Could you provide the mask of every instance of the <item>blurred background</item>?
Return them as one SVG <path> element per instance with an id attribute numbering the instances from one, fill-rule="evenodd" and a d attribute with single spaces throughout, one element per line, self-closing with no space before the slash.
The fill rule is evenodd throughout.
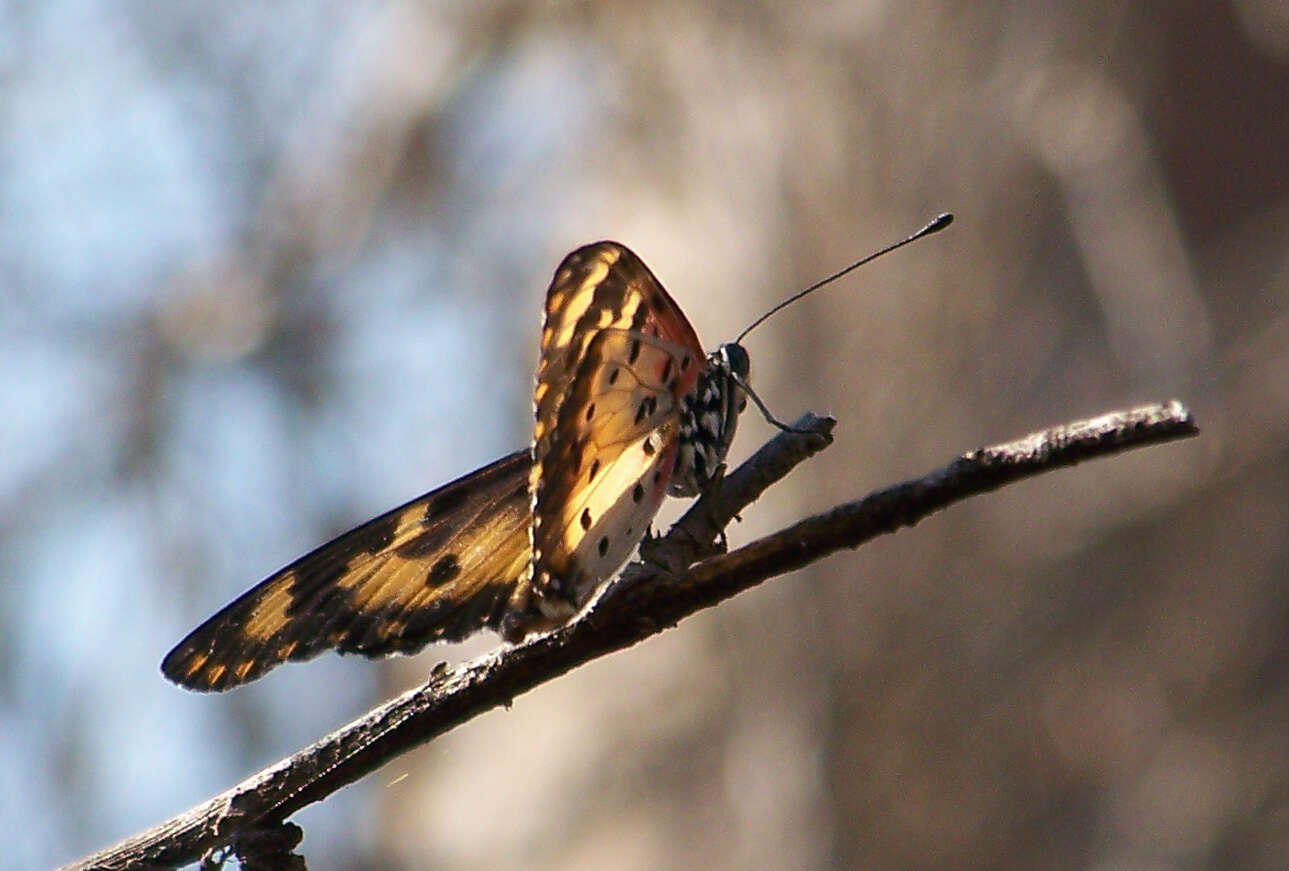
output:
<path id="1" fill-rule="evenodd" d="M 1289 9 L 1284 0 L 685 2 L 177 2 L 0 2 L 0 843 L 0 866 L 29 869 L 70 861 L 180 812 L 424 678 L 434 663 L 488 650 L 494 638 L 382 664 L 328 655 L 220 697 L 184 693 L 159 676 L 160 657 L 190 629 L 252 583 L 336 533 L 526 443 L 542 293 L 560 257 L 591 239 L 619 238 L 645 258 L 713 347 L 790 292 L 951 209 L 956 225 L 785 311 L 748 340 L 758 391 L 781 418 L 809 409 L 839 417 L 837 444 L 766 496 L 729 535 L 733 544 L 928 469 L 967 449 L 1141 401 L 1181 397 L 1195 411 L 1203 437 L 1059 472 L 953 508 L 917 527 L 761 588 L 516 700 L 299 815 L 310 869 L 1276 869 L 1289 859 Z M 733 451 L 737 462 L 771 433 L 751 412 Z"/>

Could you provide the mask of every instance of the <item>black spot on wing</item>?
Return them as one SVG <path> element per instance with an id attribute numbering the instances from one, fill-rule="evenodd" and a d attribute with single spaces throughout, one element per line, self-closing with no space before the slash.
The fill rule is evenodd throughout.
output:
<path id="1" fill-rule="evenodd" d="M 411 560 L 424 557 L 434 553 L 442 548 L 453 537 L 454 529 L 450 524 L 442 523 L 430 527 L 398 546 L 394 552 L 398 557 Z"/>
<path id="2" fill-rule="evenodd" d="M 426 580 L 427 586 L 434 587 L 442 586 L 457 577 L 462 570 L 456 554 L 447 554 L 435 562 L 428 574 Z"/>
<path id="3" fill-rule="evenodd" d="M 653 416 L 657 411 L 657 406 L 658 404 L 656 395 L 651 395 L 646 397 L 642 404 L 645 410 L 644 415 L 646 417 Z"/>

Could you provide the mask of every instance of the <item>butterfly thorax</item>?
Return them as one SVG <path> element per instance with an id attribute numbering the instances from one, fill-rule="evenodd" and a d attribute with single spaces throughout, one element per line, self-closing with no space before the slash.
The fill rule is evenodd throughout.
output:
<path id="1" fill-rule="evenodd" d="M 740 383 L 746 383 L 749 373 L 749 360 L 745 350 L 737 343 L 727 343 L 708 355 L 706 368 L 700 375 L 693 390 L 679 399 L 679 444 L 675 468 L 668 492 L 673 496 L 686 497 L 697 495 L 712 481 L 725 458 L 734 437 L 739 413 L 746 407 L 746 397 Z"/>

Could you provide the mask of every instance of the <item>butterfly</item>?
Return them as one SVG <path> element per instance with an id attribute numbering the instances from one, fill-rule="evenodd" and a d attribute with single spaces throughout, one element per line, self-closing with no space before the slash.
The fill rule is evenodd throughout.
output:
<path id="1" fill-rule="evenodd" d="M 717 478 L 744 406 L 750 360 L 741 345 L 729 343 L 706 355 L 690 322 L 648 267 L 624 245 L 606 240 L 576 249 L 561 262 L 547 291 L 534 398 L 535 419 L 531 449 L 512 454 L 388 512 L 332 540 L 265 579 L 195 629 L 164 658 L 162 672 L 178 684 L 194 690 L 224 690 L 252 680 L 284 661 L 308 659 L 328 649 L 374 657 L 414 652 L 437 640 L 455 641 L 488 627 L 512 641 L 568 621 L 626 561 L 667 495 L 694 496 Z"/>
<path id="2" fill-rule="evenodd" d="M 374 657 L 418 651 L 433 641 L 458 641 L 482 629 L 493 629 L 511 642 L 567 623 L 620 568 L 646 533 L 665 496 L 692 497 L 718 482 L 742 411 L 750 397 L 770 422 L 782 428 L 749 387 L 750 362 L 741 338 L 782 308 L 883 254 L 949 225 L 953 217 L 945 213 L 915 233 L 817 282 L 770 309 L 730 342 L 706 355 L 689 320 L 641 259 L 621 243 L 602 241 L 575 250 L 561 261 L 547 290 L 534 397 L 535 419 L 530 450 L 520 450 L 369 521 L 309 553 L 260 582 L 191 632 L 162 661 L 166 677 L 194 691 L 223 690 L 254 680 L 282 662 L 309 659 L 328 649 Z"/>

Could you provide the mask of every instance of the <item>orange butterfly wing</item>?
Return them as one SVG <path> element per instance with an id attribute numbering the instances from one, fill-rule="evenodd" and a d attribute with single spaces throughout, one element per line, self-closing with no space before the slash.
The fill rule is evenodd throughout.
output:
<path id="1" fill-rule="evenodd" d="M 533 493 L 533 591 L 539 611 L 552 621 L 564 619 L 581 607 L 602 581 L 617 571 L 646 531 L 668 489 L 677 458 L 680 397 L 692 390 L 707 362 L 689 321 L 640 259 L 619 243 L 601 242 L 578 249 L 563 261 L 548 293 L 535 395 L 536 422 L 530 487 Z"/>
<path id="2" fill-rule="evenodd" d="M 252 680 L 284 661 L 309 659 L 328 649 L 375 657 L 394 652 L 413 653 L 434 640 L 458 640 L 484 627 L 498 628 L 506 614 L 524 603 L 530 558 L 529 534 L 528 451 L 519 451 L 376 518 L 322 546 L 259 583 L 193 631 L 165 657 L 161 669 L 168 678 L 193 690 L 223 690 Z"/>

